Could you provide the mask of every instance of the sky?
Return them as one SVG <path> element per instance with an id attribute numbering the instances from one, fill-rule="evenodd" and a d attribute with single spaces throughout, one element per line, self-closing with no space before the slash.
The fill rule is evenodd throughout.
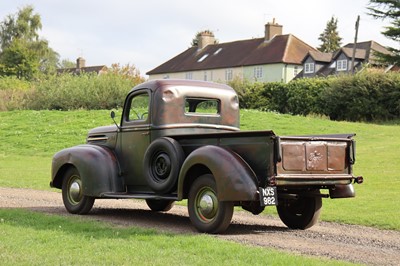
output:
<path id="1" fill-rule="evenodd" d="M 4 21 L 7 15 L 17 13 L 19 9 L 27 5 L 33 5 L 34 11 L 41 16 L 42 26 L 40 36 L 48 41 L 51 48 L 60 54 L 60 59 L 67 59 L 74 62 L 80 56 L 86 59 L 86 66 L 104 65 L 109 66 L 114 63 L 135 65 L 142 75 L 187 49 L 197 32 L 207 29 L 212 30 L 220 43 L 263 37 L 265 24 L 275 19 L 278 24 L 283 25 L 283 34 L 292 34 L 313 47 L 318 47 L 321 43 L 318 38 L 325 28 L 328 21 L 333 16 L 338 19 L 338 31 L 344 45 L 354 41 L 356 19 L 360 14 L 360 23 L 357 41 L 366 41 L 373 40 L 383 45 L 398 48 L 399 44 L 387 39 L 380 33 L 389 22 L 374 19 L 366 13 L 369 0 L 247 0 L 204 0 L 200 1 L 180 0 L 147 0 L 143 1 L 133 0 L 29 0 L 0 0 L 0 21 Z"/>

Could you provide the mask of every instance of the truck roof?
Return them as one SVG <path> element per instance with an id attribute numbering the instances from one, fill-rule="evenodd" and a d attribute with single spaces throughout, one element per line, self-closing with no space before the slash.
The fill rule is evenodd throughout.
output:
<path id="1" fill-rule="evenodd" d="M 219 89 L 228 91 L 236 93 L 235 92 L 229 85 L 219 83 L 204 81 L 195 80 L 173 79 L 160 79 L 158 80 L 151 80 L 140 84 L 134 87 L 131 91 L 132 92 L 143 88 L 147 88 L 153 91 L 155 91 L 161 88 L 169 87 L 174 86 L 184 86 L 210 88 Z"/>
<path id="2" fill-rule="evenodd" d="M 239 129 L 239 104 L 238 97 L 234 89 L 227 85 L 211 82 L 191 80 L 167 79 L 162 80 L 152 80 L 141 84 L 133 88 L 130 92 L 127 97 L 131 94 L 145 89 L 151 91 L 152 95 L 152 110 L 150 110 L 152 117 L 152 122 L 154 126 L 162 126 L 174 124 L 196 124 L 220 126 L 227 126 Z M 218 110 L 214 115 L 200 114 L 187 109 L 191 101 L 206 101 L 212 100 L 218 103 Z"/>

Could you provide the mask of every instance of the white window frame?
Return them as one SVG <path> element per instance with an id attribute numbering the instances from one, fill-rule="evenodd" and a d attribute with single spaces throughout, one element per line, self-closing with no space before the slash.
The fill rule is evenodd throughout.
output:
<path id="1" fill-rule="evenodd" d="M 190 80 L 194 79 L 193 78 L 193 72 L 186 72 L 185 75 L 185 79 Z"/>
<path id="2" fill-rule="evenodd" d="M 294 76 L 297 76 L 299 72 L 300 67 L 298 66 L 294 66 L 294 71 L 293 69 Z"/>
<path id="3" fill-rule="evenodd" d="M 261 79 L 263 76 L 263 70 L 262 66 L 258 66 L 254 67 L 254 78 L 257 79 Z"/>
<path id="4" fill-rule="evenodd" d="M 233 79 L 233 70 L 231 69 L 226 69 L 225 72 L 225 80 L 228 81 L 232 81 Z"/>
<path id="5" fill-rule="evenodd" d="M 208 79 L 208 72 L 206 71 L 204 71 L 204 81 L 207 81 Z"/>
<path id="6" fill-rule="evenodd" d="M 342 60 L 337 60 L 336 66 L 336 70 L 339 71 L 347 71 L 348 69 L 348 60 L 344 59 Z"/>
<path id="7" fill-rule="evenodd" d="M 310 74 L 315 72 L 315 63 L 305 63 L 304 66 L 304 73 L 306 74 Z"/>

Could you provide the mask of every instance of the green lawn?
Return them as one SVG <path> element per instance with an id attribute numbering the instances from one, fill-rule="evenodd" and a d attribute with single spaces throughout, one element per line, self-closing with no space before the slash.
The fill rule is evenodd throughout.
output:
<path id="1" fill-rule="evenodd" d="M 118 227 L 103 223 L 84 220 L 78 216 L 72 218 L 53 216 L 21 210 L 8 210 L 0 209 L 0 265 L 131 265 L 351 265 L 344 262 L 312 258 L 290 254 L 260 247 L 251 247 L 232 242 L 220 240 L 208 235 L 190 235 L 161 233 L 154 230 L 148 230 L 131 227 L 127 228 Z"/>
<path id="2" fill-rule="evenodd" d="M 322 220 L 365 225 L 388 229 L 400 230 L 400 201 L 398 197 L 400 193 L 400 124 L 384 125 L 330 121 L 326 119 L 284 115 L 244 109 L 241 113 L 241 130 L 251 130 L 272 129 L 278 135 L 326 134 L 331 133 L 356 133 L 357 147 L 357 159 L 354 171 L 356 175 L 361 175 L 366 179 L 362 185 L 355 185 L 356 193 L 356 198 L 350 199 L 324 199 L 322 215 Z M 50 180 L 50 168 L 52 155 L 60 149 L 85 142 L 85 138 L 88 130 L 96 126 L 112 124 L 108 111 L 82 111 L 65 112 L 55 111 L 28 111 L 0 112 L 0 186 L 13 187 L 26 187 L 46 190 L 50 189 L 48 185 Z M 275 209 L 271 208 L 266 211 L 274 213 Z"/>

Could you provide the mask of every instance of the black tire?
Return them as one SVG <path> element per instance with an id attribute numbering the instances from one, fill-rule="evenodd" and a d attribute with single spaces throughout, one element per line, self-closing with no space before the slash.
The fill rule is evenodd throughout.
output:
<path id="1" fill-rule="evenodd" d="M 292 229 L 301 229 L 303 230 L 311 227 L 316 224 L 319 218 L 322 205 L 322 201 L 321 197 L 301 197 L 297 199 L 283 199 L 278 201 L 277 211 L 282 222 L 288 227 Z"/>
<path id="2" fill-rule="evenodd" d="M 158 193 L 167 193 L 172 191 L 176 186 L 180 169 L 184 159 L 184 154 L 182 148 L 178 142 L 171 138 L 164 137 L 157 139 L 151 143 L 146 152 L 144 158 L 144 169 L 145 177 L 150 188 Z"/>
<path id="3" fill-rule="evenodd" d="M 95 199 L 94 197 L 87 196 L 83 195 L 82 187 L 82 180 L 80 175 L 78 171 L 75 167 L 71 167 L 67 169 L 64 175 L 62 186 L 62 197 L 64 205 L 67 211 L 73 214 L 86 214 L 92 209 Z"/>
<path id="4" fill-rule="evenodd" d="M 146 202 L 148 206 L 152 211 L 159 212 L 166 212 L 170 210 L 174 205 L 174 201 L 172 200 L 153 199 L 146 199 Z"/>
<path id="5" fill-rule="evenodd" d="M 234 205 L 233 202 L 219 201 L 217 192 L 216 183 L 212 174 L 206 174 L 196 179 L 192 185 L 189 192 L 188 205 L 189 218 L 198 231 L 208 233 L 220 233 L 226 230 L 229 225 L 232 218 Z"/>

